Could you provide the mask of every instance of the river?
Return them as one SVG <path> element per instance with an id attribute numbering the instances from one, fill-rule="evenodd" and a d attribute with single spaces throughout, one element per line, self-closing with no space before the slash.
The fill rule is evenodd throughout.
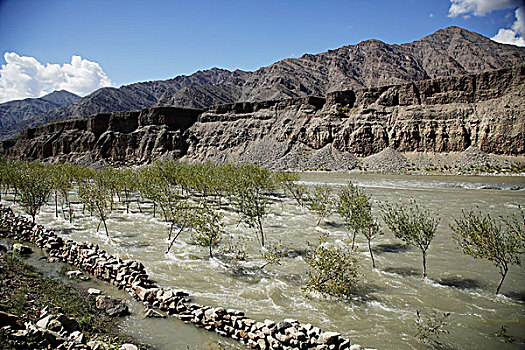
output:
<path id="1" fill-rule="evenodd" d="M 72 225 L 61 217 L 55 218 L 53 205 L 46 206 L 37 218 L 38 222 L 74 240 L 95 242 L 110 253 L 143 262 L 151 276 L 159 285 L 187 291 L 197 303 L 241 310 L 255 320 L 295 318 L 304 323 L 311 323 L 327 331 L 338 331 L 345 337 L 368 348 L 387 349 L 425 349 L 415 338 L 416 311 L 425 316 L 450 312 L 446 328 L 450 333 L 439 337 L 443 344 L 452 349 L 518 349 L 520 345 L 505 343 L 495 335 L 504 326 L 510 335 L 522 339 L 525 332 L 525 267 L 512 265 L 499 295 L 493 295 L 500 278 L 497 268 L 487 261 L 474 259 L 463 254 L 454 243 L 450 226 L 461 211 L 475 209 L 494 217 L 518 213 L 518 205 L 525 206 L 525 179 L 521 177 L 367 175 L 359 174 L 303 173 L 300 181 L 306 185 L 329 184 L 336 191 L 350 181 L 365 189 L 375 202 L 373 208 L 375 215 L 379 217 L 378 201 L 405 202 L 414 199 L 441 219 L 437 233 L 429 249 L 427 259 L 428 279 L 421 278 L 421 254 L 417 249 L 404 246 L 388 230 L 380 219 L 384 234 L 373 240 L 377 268 L 373 270 L 365 239 L 359 236 L 357 249 L 360 265 L 360 281 L 356 296 L 346 301 L 331 300 L 315 296 L 307 297 L 302 290 L 307 278 L 303 254 L 309 243 L 316 243 L 321 233 L 328 233 L 330 242 L 340 243 L 348 239 L 349 233 L 335 213 L 317 227 L 315 215 L 288 198 L 277 198 L 264 222 L 265 231 L 269 242 L 281 242 L 293 248 L 293 253 L 279 265 L 258 269 L 262 262 L 253 230 L 238 224 L 240 218 L 231 212 L 223 211 L 227 231 L 234 237 L 243 237 L 249 248 L 249 260 L 235 265 L 220 258 L 208 259 L 206 250 L 194 244 L 189 234 L 183 235 L 166 255 L 167 226 L 158 216 L 154 218 L 149 207 L 142 214 L 132 202 L 130 215 L 121 208 L 113 213 L 108 221 L 111 239 L 102 231 L 96 233 L 97 219 L 80 215 L 80 206 L 76 205 L 77 217 Z M 134 303 L 135 316 L 123 319 L 119 325 L 123 330 L 162 349 L 214 349 L 221 343 L 223 347 L 243 349 L 242 345 L 173 319 L 141 319 L 140 304 Z"/>

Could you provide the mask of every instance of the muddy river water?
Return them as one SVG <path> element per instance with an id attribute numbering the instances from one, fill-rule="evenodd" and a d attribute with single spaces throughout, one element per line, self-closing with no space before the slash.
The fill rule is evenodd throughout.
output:
<path id="1" fill-rule="evenodd" d="M 133 203 L 129 215 L 119 208 L 107 222 L 112 238 L 108 240 L 103 232 L 96 233 L 97 219 L 79 216 L 72 224 L 62 218 L 55 218 L 52 204 L 43 209 L 36 220 L 74 240 L 95 242 L 110 253 L 143 262 L 151 276 L 159 285 L 187 291 L 197 303 L 241 310 L 255 320 L 294 318 L 304 323 L 311 323 L 327 331 L 338 331 L 345 337 L 368 348 L 389 349 L 425 349 L 414 337 L 417 310 L 423 315 L 450 312 L 447 328 L 450 333 L 439 338 L 449 349 L 518 349 L 521 345 L 505 343 L 495 335 L 504 325 L 510 336 L 525 338 L 525 268 L 512 265 L 499 296 L 493 295 L 500 278 L 498 269 L 489 262 L 464 255 L 456 246 L 449 226 L 462 210 L 475 209 L 495 216 L 517 214 L 519 205 L 525 206 L 525 179 L 521 177 L 464 177 L 442 176 L 364 175 L 324 173 L 304 173 L 300 181 L 308 185 L 328 184 L 336 190 L 350 181 L 365 189 L 374 201 L 407 202 L 412 198 L 441 218 L 436 237 L 429 248 L 427 260 L 428 279 L 421 279 L 421 256 L 418 250 L 403 246 L 382 224 L 384 233 L 373 241 L 377 267 L 373 270 L 365 239 L 359 236 L 357 250 L 360 262 L 360 286 L 357 295 L 349 301 L 338 301 L 306 296 L 302 289 L 307 279 L 307 266 L 302 257 L 308 242 L 315 243 L 321 233 L 329 233 L 329 241 L 340 243 L 348 239 L 348 232 L 335 213 L 318 227 L 316 217 L 290 199 L 277 198 L 263 224 L 269 242 L 281 242 L 293 248 L 292 253 L 278 266 L 270 266 L 262 270 L 258 268 L 262 263 L 252 229 L 238 225 L 239 217 L 225 210 L 226 231 L 236 237 L 244 237 L 249 250 L 249 259 L 236 265 L 221 258 L 208 259 L 205 249 L 194 244 L 189 234 L 183 235 L 166 255 L 167 226 L 159 217 L 154 218 L 150 212 L 140 213 Z M 243 349 L 243 345 L 173 319 L 141 319 L 141 304 L 131 302 L 135 315 L 121 320 L 120 327 L 133 335 L 162 349 L 214 349 L 220 342 L 223 347 Z M 98 288 L 105 288 L 111 293 L 122 293 L 98 282 Z M 379 208 L 376 202 L 373 209 L 379 218 Z"/>

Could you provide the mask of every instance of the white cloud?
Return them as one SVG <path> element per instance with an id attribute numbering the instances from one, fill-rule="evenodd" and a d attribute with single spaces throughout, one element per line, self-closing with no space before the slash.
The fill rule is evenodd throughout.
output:
<path id="1" fill-rule="evenodd" d="M 522 37 L 517 36 L 517 35 L 513 30 L 501 28 L 495 36 L 491 38 L 493 40 L 497 42 L 505 44 L 509 44 L 519 46 L 525 46 L 525 39 Z"/>
<path id="2" fill-rule="evenodd" d="M 448 16 L 451 17 L 456 17 L 460 15 L 467 15 L 470 13 L 476 16 L 483 16 L 493 11 L 498 10 L 513 8 L 520 6 L 523 2 L 523 0 L 450 0 L 451 4 Z"/>
<path id="3" fill-rule="evenodd" d="M 525 6 L 523 6 L 523 0 L 450 0 L 451 4 L 448 16 L 451 17 L 456 17 L 460 15 L 464 18 L 469 18 L 471 14 L 477 16 L 483 16 L 493 11 L 498 10 L 518 8 L 515 11 L 516 20 L 512 25 L 510 29 L 500 28 L 497 34 L 491 38 L 493 40 L 497 42 L 519 46 L 525 46 Z"/>
<path id="4" fill-rule="evenodd" d="M 525 6 L 521 7 L 519 7 L 515 12 L 516 20 L 513 24 L 511 28 L 517 33 L 518 33 L 523 36 L 525 36 Z"/>
<path id="5" fill-rule="evenodd" d="M 57 64 L 48 63 L 44 65 L 33 57 L 21 56 L 13 52 L 6 52 L 4 56 L 6 64 L 2 65 L 0 71 L 0 103 L 12 100 L 28 98 L 29 97 L 40 97 L 56 90 L 65 90 L 80 95 L 85 95 L 101 87 L 109 86 L 113 83 L 104 72 L 98 63 L 83 59 L 79 56 L 72 55 L 71 63 Z"/>

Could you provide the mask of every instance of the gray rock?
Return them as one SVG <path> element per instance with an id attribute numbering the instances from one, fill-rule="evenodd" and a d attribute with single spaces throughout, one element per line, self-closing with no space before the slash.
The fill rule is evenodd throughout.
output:
<path id="1" fill-rule="evenodd" d="M 119 347 L 119 350 L 138 350 L 138 347 L 136 345 L 128 343 L 124 344 Z"/>
<path id="2" fill-rule="evenodd" d="M 355 345 L 351 345 L 349 349 L 350 350 L 364 350 L 366 349 L 362 346 L 358 344 L 353 344 Z"/>
<path id="3" fill-rule="evenodd" d="M 147 309 L 146 308 L 144 317 L 149 318 L 165 318 L 168 316 L 163 313 L 157 310 L 151 309 Z"/>
<path id="4" fill-rule="evenodd" d="M 278 323 L 276 328 L 278 332 L 284 332 L 285 329 L 292 327 L 292 324 L 288 322 L 284 321 L 282 321 Z"/>
<path id="5" fill-rule="evenodd" d="M 52 318 L 52 315 L 49 315 L 43 318 L 38 321 L 37 320 L 36 326 L 43 329 L 47 329 L 49 323 Z"/>
<path id="6" fill-rule="evenodd" d="M 33 253 L 33 249 L 30 247 L 19 243 L 15 243 L 14 245 L 13 243 L 13 251 L 19 254 L 24 255 L 28 255 Z"/>
<path id="7" fill-rule="evenodd" d="M 110 297 L 105 295 L 100 295 L 96 297 L 96 307 L 101 310 L 103 310 L 108 316 L 113 317 L 118 317 L 125 316 L 130 314 L 129 309 L 125 301 L 121 299 L 115 298 Z"/>
<path id="8" fill-rule="evenodd" d="M 9 326 L 13 329 L 23 329 L 24 327 L 22 323 L 17 316 L 4 312 L 0 311 L 0 328 L 5 326 Z"/>
<path id="9" fill-rule="evenodd" d="M 320 344 L 325 344 L 330 345 L 336 343 L 338 339 L 339 339 L 341 334 L 337 332 L 324 332 L 320 334 L 319 333 L 318 342 Z"/>
<path id="10" fill-rule="evenodd" d="M 88 294 L 91 295 L 98 296 L 96 295 L 101 295 L 102 293 L 99 289 L 91 288 L 90 287 L 87 291 Z"/>
<path id="11" fill-rule="evenodd" d="M 62 326 L 67 332 L 71 332 L 76 331 L 80 329 L 78 322 L 74 319 L 70 318 L 63 314 L 61 314 L 56 317 L 57 321 L 59 321 Z"/>

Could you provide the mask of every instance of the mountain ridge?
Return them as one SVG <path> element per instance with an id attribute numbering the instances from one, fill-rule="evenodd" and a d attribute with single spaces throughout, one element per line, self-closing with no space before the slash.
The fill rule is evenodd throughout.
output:
<path id="1" fill-rule="evenodd" d="M 459 169 L 471 167 L 474 154 L 477 167 L 487 164 L 497 167 L 511 164 L 511 157 L 525 157 L 525 63 L 517 66 L 475 74 L 447 77 L 388 86 L 331 92 L 324 97 L 299 97 L 287 99 L 217 105 L 204 109 L 184 109 L 173 107 L 157 107 L 140 110 L 97 114 L 87 119 L 78 119 L 54 123 L 26 130 L 17 137 L 0 143 L 0 153 L 12 159 L 90 164 L 137 165 L 151 162 L 156 159 L 181 159 L 192 162 L 247 162 L 280 169 L 323 169 L 346 171 L 363 167 L 377 171 L 394 171 L 419 165 L 421 169 L 459 165 Z M 494 159 L 484 153 L 510 158 Z"/>
<path id="2" fill-rule="evenodd" d="M 83 98 L 72 105 L 58 108 L 40 115 L 38 121 L 64 120 L 70 118 L 117 111 L 167 106 L 197 108 L 204 108 L 212 105 L 245 101 L 251 102 L 307 96 L 323 96 L 333 91 L 397 84 L 446 76 L 452 76 L 508 67 L 525 62 L 525 48 L 497 43 L 479 34 L 457 27 L 447 27 L 410 43 L 398 44 L 389 44 L 373 39 L 316 54 L 305 54 L 299 58 L 288 58 L 250 72 L 238 70 L 233 71 L 217 68 L 198 71 L 191 75 L 185 75 L 162 81 L 140 82 L 116 88 L 102 88 Z"/>

